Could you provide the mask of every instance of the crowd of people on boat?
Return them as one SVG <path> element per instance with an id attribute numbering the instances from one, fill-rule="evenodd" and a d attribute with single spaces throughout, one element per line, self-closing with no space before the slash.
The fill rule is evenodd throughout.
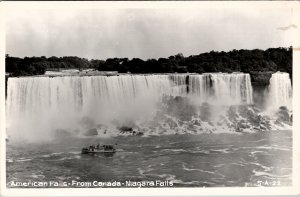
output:
<path id="1" fill-rule="evenodd" d="M 98 150 L 100 148 L 100 144 L 99 143 L 96 145 L 90 145 L 89 148 L 90 151 Z"/>
<path id="2" fill-rule="evenodd" d="M 90 151 L 100 150 L 101 148 L 100 149 L 100 145 L 99 142 L 96 146 L 96 144 L 94 145 L 90 145 L 88 149 Z M 114 150 L 114 149 L 113 145 L 104 145 L 102 146 L 104 150 Z"/>

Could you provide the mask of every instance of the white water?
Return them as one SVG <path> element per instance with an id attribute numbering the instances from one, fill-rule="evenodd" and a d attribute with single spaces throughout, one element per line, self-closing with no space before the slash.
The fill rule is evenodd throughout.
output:
<path id="1" fill-rule="evenodd" d="M 249 74 L 239 73 L 229 74 L 219 73 L 216 74 L 191 75 L 190 76 L 189 82 L 191 89 L 191 93 L 198 99 L 199 97 L 202 102 L 208 102 L 221 104 L 225 105 L 242 104 L 250 104 L 253 102 L 252 93 L 252 89 L 251 82 Z"/>
<path id="2" fill-rule="evenodd" d="M 249 74 L 237 73 L 232 74 L 218 73 L 216 74 L 189 75 L 188 79 L 186 74 L 164 75 L 138 75 L 102 76 L 85 76 L 81 77 L 77 76 L 55 77 L 54 78 L 44 77 L 9 78 L 8 83 L 7 112 L 7 125 L 8 135 L 27 136 L 31 139 L 49 138 L 55 129 L 61 129 L 71 130 L 78 129 L 82 129 L 82 119 L 86 120 L 85 125 L 88 123 L 90 127 L 94 127 L 98 124 L 117 124 L 121 125 L 125 122 L 137 122 L 141 123 L 151 121 L 155 115 L 158 107 L 164 95 L 179 96 L 188 96 L 199 103 L 206 102 L 217 105 L 247 104 L 252 103 L 252 89 Z"/>
<path id="3" fill-rule="evenodd" d="M 270 81 L 270 84 L 268 88 L 268 96 L 267 109 L 273 111 L 278 110 L 279 107 L 284 106 L 291 110 L 292 106 L 292 90 L 291 81 L 288 73 L 277 72 L 277 73 L 272 74 Z"/>

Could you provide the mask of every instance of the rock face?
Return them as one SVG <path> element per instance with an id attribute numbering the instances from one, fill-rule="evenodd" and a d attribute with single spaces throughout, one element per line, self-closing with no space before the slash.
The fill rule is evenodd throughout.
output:
<path id="1" fill-rule="evenodd" d="M 227 114 L 228 118 L 231 122 L 233 125 L 230 126 L 235 126 L 236 130 L 236 132 L 240 132 L 244 131 L 248 129 L 253 131 L 255 130 L 257 131 L 268 130 L 272 129 L 268 118 L 263 116 L 259 115 L 259 110 L 253 106 L 231 106 L 228 111 Z"/>
<path id="2" fill-rule="evenodd" d="M 254 72 L 250 72 L 250 74 L 252 86 L 268 86 L 269 84 L 270 79 L 272 75 L 275 72 L 270 71 L 264 72 L 258 72 L 252 71 Z"/>
<path id="3" fill-rule="evenodd" d="M 254 103 L 263 108 L 265 105 L 265 95 L 269 85 L 271 76 L 273 72 L 267 71 L 269 72 L 255 72 L 255 71 L 250 73 L 252 87 L 253 89 L 253 99 Z"/>
<path id="4" fill-rule="evenodd" d="M 7 88 L 8 76 L 5 76 L 5 99 L 7 96 Z"/>
<path id="5" fill-rule="evenodd" d="M 291 124 L 291 115 L 290 117 L 288 109 L 284 106 L 281 106 L 283 107 L 280 107 L 278 112 L 276 113 L 277 119 L 277 121 L 279 121 L 283 122 L 287 124 Z"/>
<path id="6" fill-rule="evenodd" d="M 84 134 L 86 136 L 94 136 L 98 135 L 98 132 L 96 128 L 92 128 L 94 129 L 87 130 Z"/>

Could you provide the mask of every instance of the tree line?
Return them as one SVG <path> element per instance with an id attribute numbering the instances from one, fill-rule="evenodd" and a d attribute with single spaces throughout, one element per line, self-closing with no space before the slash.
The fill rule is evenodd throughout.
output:
<path id="1" fill-rule="evenodd" d="M 40 57 L 26 57 L 22 58 L 6 55 L 5 61 L 6 71 L 12 76 L 21 76 L 40 75 L 44 74 L 46 70 L 57 69 L 66 69 L 70 68 L 85 69 L 92 68 L 101 71 L 117 71 L 121 73 L 183 73 L 226 72 L 240 72 L 263 71 L 280 71 L 292 74 L 292 47 L 285 48 L 281 47 L 277 48 L 270 48 L 266 50 L 255 49 L 251 50 L 233 50 L 228 52 L 220 51 L 222 52 L 214 51 L 184 57 L 181 53 L 165 58 L 143 60 L 138 58 L 129 59 L 127 58 L 109 58 L 105 60 L 100 60 L 94 59 L 90 60 L 74 56 L 56 57 L 53 56 L 48 58 L 44 56 Z"/>

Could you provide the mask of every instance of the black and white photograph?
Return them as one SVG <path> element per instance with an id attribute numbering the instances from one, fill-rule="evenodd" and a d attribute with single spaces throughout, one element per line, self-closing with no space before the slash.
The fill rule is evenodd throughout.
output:
<path id="1" fill-rule="evenodd" d="M 4 149 L 2 178 L 6 194 L 15 189 L 96 189 L 101 194 L 102 189 L 129 189 L 133 193 L 138 188 L 166 189 L 186 188 L 190 189 L 223 188 L 293 188 L 297 182 L 295 168 L 296 139 L 294 134 L 297 117 L 292 118 L 295 111 L 295 98 L 296 71 L 294 63 L 299 49 L 299 3 L 291 2 L 192 2 L 36 2 L 9 2 L 1 3 L 4 18 L 3 67 L 3 91 L 1 111 L 5 118 L 1 118 L 1 145 Z"/>

